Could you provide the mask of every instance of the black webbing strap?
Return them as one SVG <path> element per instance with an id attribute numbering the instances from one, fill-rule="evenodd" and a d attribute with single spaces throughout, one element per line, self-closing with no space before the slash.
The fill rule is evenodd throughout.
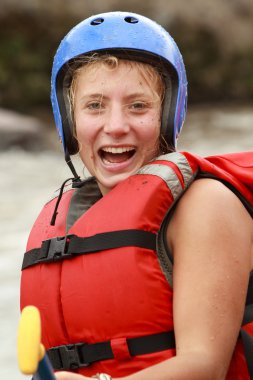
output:
<path id="1" fill-rule="evenodd" d="M 241 335 L 243 345 L 244 353 L 246 361 L 249 374 L 250 378 L 250 380 L 253 380 L 253 337 L 249 334 L 243 329 L 241 327 L 240 333 L 240 337 Z"/>
<path id="2" fill-rule="evenodd" d="M 253 304 L 253 271 L 251 271 L 249 279 L 247 294 L 246 301 L 246 305 Z"/>
<path id="3" fill-rule="evenodd" d="M 67 259 L 79 255 L 94 253 L 99 251 L 123 247 L 128 247 L 132 246 L 154 250 L 156 249 L 156 234 L 148 231 L 140 230 L 121 230 L 119 231 L 115 231 L 102 233 L 87 237 L 82 238 L 75 235 L 68 235 L 65 237 L 57 237 L 43 241 L 41 247 L 33 249 L 25 253 L 22 266 L 22 270 L 39 263 L 47 263 Z"/>
<path id="4" fill-rule="evenodd" d="M 242 325 L 243 326 L 251 322 L 253 322 L 253 304 L 248 304 L 250 305 L 246 305 L 244 312 L 243 320 Z"/>
<path id="5" fill-rule="evenodd" d="M 253 380 L 253 337 L 246 331 L 242 328 L 240 330 L 240 336 L 242 340 L 244 352 L 249 374 L 251 380 Z M 247 324 L 253 322 L 253 272 L 251 272 L 249 282 L 245 309 L 242 323 L 242 327 Z"/>
<path id="6" fill-rule="evenodd" d="M 79 344 L 64 345 L 51 348 L 47 351 L 47 353 L 54 369 L 55 370 L 65 370 L 74 369 L 87 366 L 95 362 L 103 360 L 113 359 L 114 356 L 110 341 L 102 342 L 93 344 L 77 343 Z M 151 335 L 128 339 L 127 340 L 128 349 L 131 356 L 146 354 L 152 353 L 175 348 L 175 341 L 174 332 L 170 331 Z"/>

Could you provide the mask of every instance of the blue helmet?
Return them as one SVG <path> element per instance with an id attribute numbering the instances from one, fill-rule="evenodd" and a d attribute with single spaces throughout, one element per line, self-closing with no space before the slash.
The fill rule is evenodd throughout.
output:
<path id="1" fill-rule="evenodd" d="M 67 157 L 78 152 L 78 144 L 73 134 L 73 125 L 67 93 L 70 83 L 69 68 L 76 58 L 97 52 L 103 54 L 112 54 L 121 58 L 130 59 L 147 63 L 159 68 L 162 73 L 165 83 L 165 93 L 163 105 L 161 128 L 161 134 L 171 148 L 175 147 L 177 138 L 184 122 L 187 105 L 187 79 L 183 60 L 180 52 L 175 42 L 168 32 L 155 22 L 143 16 L 134 13 L 122 12 L 109 12 L 90 17 L 78 24 L 67 34 L 60 44 L 55 56 L 52 70 L 51 89 L 51 98 L 53 111 L 57 129 Z"/>

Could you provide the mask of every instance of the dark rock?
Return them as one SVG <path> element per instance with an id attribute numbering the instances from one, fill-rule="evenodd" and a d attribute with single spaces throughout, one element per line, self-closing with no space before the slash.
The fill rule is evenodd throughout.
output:
<path id="1" fill-rule="evenodd" d="M 19 147 L 26 150 L 43 150 L 48 147 L 48 129 L 46 125 L 36 118 L 34 117 L 19 114 L 13 111 L 2 109 L 0 109 L 0 150 L 5 150 L 16 147 Z"/>

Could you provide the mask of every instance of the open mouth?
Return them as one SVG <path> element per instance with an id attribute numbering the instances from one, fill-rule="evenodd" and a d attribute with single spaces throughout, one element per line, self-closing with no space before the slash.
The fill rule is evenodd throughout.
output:
<path id="1" fill-rule="evenodd" d="M 112 164 L 125 162 L 126 161 L 130 159 L 134 155 L 136 150 L 132 147 L 104 147 L 99 150 L 99 154 L 103 162 Z"/>

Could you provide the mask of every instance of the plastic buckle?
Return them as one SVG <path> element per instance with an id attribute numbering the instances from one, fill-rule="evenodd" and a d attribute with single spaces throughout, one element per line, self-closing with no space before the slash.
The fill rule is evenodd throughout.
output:
<path id="1" fill-rule="evenodd" d="M 41 250 L 38 258 L 38 262 L 50 262 L 62 260 L 66 258 L 70 258 L 72 256 L 70 252 L 69 254 L 67 251 L 70 235 L 68 235 L 64 237 L 58 237 L 46 240 L 42 242 Z"/>
<path id="2" fill-rule="evenodd" d="M 80 347 L 85 345 L 85 343 L 80 343 L 76 344 L 70 344 L 56 347 L 59 351 L 58 350 L 63 366 L 63 370 L 76 369 L 81 367 L 85 367 L 90 365 L 90 363 L 83 363 L 80 361 L 79 350 Z"/>

